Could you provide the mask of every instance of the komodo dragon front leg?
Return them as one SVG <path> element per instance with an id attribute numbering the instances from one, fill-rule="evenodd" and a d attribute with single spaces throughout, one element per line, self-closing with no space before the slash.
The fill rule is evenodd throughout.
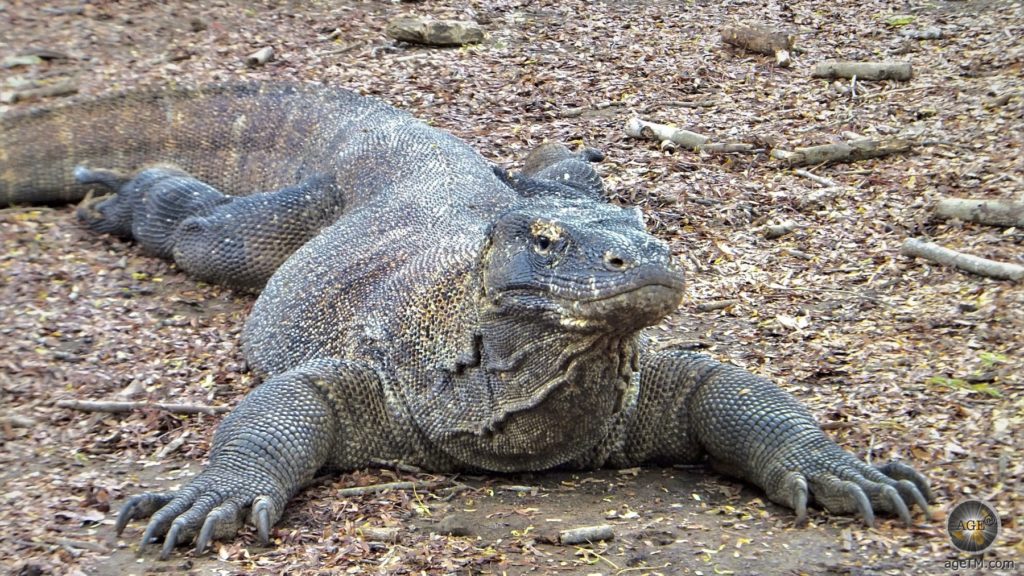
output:
<path id="1" fill-rule="evenodd" d="M 306 178 L 296 185 L 246 196 L 230 196 L 172 166 L 157 166 L 143 170 L 129 178 L 112 172 L 78 167 L 75 172 L 76 180 L 83 184 L 97 184 L 111 189 L 114 194 L 84 201 L 78 211 L 79 220 L 95 231 L 136 240 L 147 252 L 173 261 L 183 270 L 196 279 L 257 292 L 283 262 L 324 227 L 334 222 L 345 209 L 343 193 L 331 177 L 321 175 Z"/>
<path id="2" fill-rule="evenodd" d="M 776 385 L 732 365 L 719 363 L 704 355 L 676 349 L 647 354 L 641 361 L 641 393 L 632 428 L 626 433 L 625 462 L 693 462 L 706 453 L 717 470 L 748 480 L 763 489 L 772 501 L 796 510 L 798 525 L 806 522 L 808 501 L 815 501 L 833 513 L 859 513 L 867 525 L 873 524 L 875 511 L 898 515 L 908 525 L 912 524 L 908 506 L 917 505 L 927 514 L 932 495 L 926 478 L 909 466 L 896 462 L 874 467 L 863 462 L 834 443 L 802 405 Z"/>
<path id="3" fill-rule="evenodd" d="M 349 469 L 368 466 L 372 458 L 396 458 L 391 442 L 398 436 L 386 411 L 380 380 L 375 372 L 363 364 L 329 359 L 310 361 L 300 367 L 271 378 L 253 390 L 219 426 L 214 436 L 209 466 L 177 492 L 140 494 L 128 500 L 117 517 L 116 530 L 119 535 L 132 519 L 151 518 L 143 536 L 140 549 L 163 536 L 164 542 L 160 557 L 166 559 L 176 545 L 188 543 L 195 537 L 196 549 L 202 553 L 213 540 L 233 537 L 247 516 L 256 527 L 261 544 L 268 544 L 270 528 L 279 520 L 288 501 L 324 467 Z"/>

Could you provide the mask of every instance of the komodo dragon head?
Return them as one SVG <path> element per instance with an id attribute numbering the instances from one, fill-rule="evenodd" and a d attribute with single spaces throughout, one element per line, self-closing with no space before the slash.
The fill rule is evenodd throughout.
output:
<path id="1" fill-rule="evenodd" d="M 584 199 L 540 198 L 502 215 L 491 228 L 489 249 L 486 254 L 483 283 L 491 314 L 507 314 L 530 319 L 538 331 L 562 330 L 622 336 L 636 332 L 659 321 L 677 307 L 682 297 L 683 273 L 673 265 L 667 244 L 645 232 L 640 211 Z"/>

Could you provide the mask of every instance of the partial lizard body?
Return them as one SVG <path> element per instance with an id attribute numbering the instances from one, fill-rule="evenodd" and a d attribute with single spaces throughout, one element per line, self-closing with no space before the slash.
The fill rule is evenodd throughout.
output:
<path id="1" fill-rule="evenodd" d="M 395 458 L 433 470 L 515 471 L 711 460 L 716 466 L 762 487 L 773 501 L 795 509 L 801 521 L 811 499 L 837 513 L 859 512 L 869 524 L 876 510 L 911 520 L 909 505 L 926 509 L 931 496 L 926 479 L 904 463 L 870 467 L 835 445 L 802 406 L 772 383 L 697 353 L 655 349 L 644 331 L 675 309 L 682 297 L 683 275 L 672 263 L 667 245 L 646 232 L 638 212 L 606 203 L 589 154 L 575 156 L 559 146 L 541 147 L 517 176 L 497 170 L 462 142 L 377 101 L 325 87 L 268 85 L 224 87 L 108 99 L 97 104 L 2 120 L 0 198 L 8 202 L 71 200 L 82 196 L 88 182 L 118 189 L 116 198 L 88 201 L 81 216 L 93 228 L 132 237 L 197 277 L 260 292 L 242 338 L 248 363 L 265 380 L 224 420 L 215 437 L 209 467 L 178 492 L 145 494 L 129 499 L 118 520 L 119 532 L 134 518 L 151 517 L 142 543 L 164 537 L 164 557 L 175 545 L 231 537 L 248 517 L 265 542 L 289 499 L 321 468 L 352 469 Z"/>

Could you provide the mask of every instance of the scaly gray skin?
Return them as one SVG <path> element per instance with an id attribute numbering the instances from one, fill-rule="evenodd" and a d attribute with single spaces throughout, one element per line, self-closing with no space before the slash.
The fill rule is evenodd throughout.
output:
<path id="1" fill-rule="evenodd" d="M 805 409 L 779 387 L 742 370 L 687 351 L 655 349 L 644 331 L 678 307 L 684 282 L 665 243 L 646 233 L 640 213 L 603 202 L 601 181 L 588 163 L 599 155 L 547 144 L 534 152 L 518 175 L 495 169 L 462 142 L 376 101 L 325 88 L 269 85 L 228 87 L 111 98 L 96 105 L 5 119 L 0 146 L 0 199 L 50 201 L 81 196 L 89 182 L 118 190 L 113 199 L 88 200 L 80 214 L 91 227 L 131 237 L 201 277 L 248 288 L 264 287 L 246 324 L 243 339 L 247 361 L 264 380 L 223 422 L 215 435 L 209 466 L 178 492 L 141 494 L 128 500 L 116 522 L 119 534 L 133 518 L 150 518 L 141 545 L 163 538 L 162 558 L 190 541 L 202 552 L 214 538 L 231 538 L 247 517 L 265 544 L 290 498 L 321 469 L 356 469 L 379 459 L 399 460 L 437 471 L 515 471 L 709 461 L 763 488 L 773 501 L 794 509 L 802 523 L 812 500 L 834 513 L 858 513 L 871 525 L 875 511 L 894 514 L 911 523 L 910 505 L 926 510 L 932 494 L 924 477 L 903 463 L 871 467 L 832 443 Z M 238 198 L 225 195 L 254 182 L 282 190 Z M 93 138 L 106 115 L 124 123 L 111 138 Z M 197 235 L 220 249 L 195 250 Z M 37 135 L 60 134 L 56 148 Z M 118 137 L 135 147 L 117 155 Z M 210 165 L 211 158 L 227 162 L 222 171 Z M 179 169 L 209 174 L 201 181 Z"/>

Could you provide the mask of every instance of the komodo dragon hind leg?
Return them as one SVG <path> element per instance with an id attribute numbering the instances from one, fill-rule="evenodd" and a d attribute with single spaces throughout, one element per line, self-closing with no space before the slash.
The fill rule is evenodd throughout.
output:
<path id="1" fill-rule="evenodd" d="M 806 523 L 808 502 L 814 501 L 834 513 L 859 513 L 867 525 L 872 526 L 876 511 L 899 516 L 908 526 L 912 521 L 910 508 L 916 505 L 930 518 L 928 503 L 934 500 L 927 479 L 908 465 L 896 462 L 878 466 L 868 465 L 833 442 L 804 407 L 778 386 L 732 365 L 719 363 L 704 355 L 682 350 L 668 350 L 645 355 L 641 362 L 641 393 L 631 432 L 627 432 L 624 465 L 634 461 L 692 461 L 706 452 L 716 469 L 747 480 L 764 489 L 771 500 L 795 510 L 797 525 Z"/>
<path id="2" fill-rule="evenodd" d="M 277 268 L 296 250 L 341 214 L 344 207 L 342 196 L 332 177 L 320 175 L 308 177 L 298 184 L 274 191 L 231 197 L 173 166 L 148 167 L 129 179 L 109 171 L 76 168 L 78 182 L 100 184 L 116 191 L 112 195 L 85 201 L 78 211 L 78 218 L 94 231 L 134 239 L 149 253 L 173 261 L 188 274 L 200 280 L 250 291 L 259 291 Z"/>
<path id="3" fill-rule="evenodd" d="M 513 175 L 499 172 L 499 176 L 522 196 L 556 196 L 602 200 L 604 192 L 603 182 L 591 164 L 604 160 L 604 154 L 599 150 L 592 148 L 583 148 L 576 152 L 572 152 L 564 145 L 556 141 L 548 141 L 537 146 L 528 154 L 520 171 Z"/>
<path id="4" fill-rule="evenodd" d="M 109 234 L 124 238 L 131 238 L 130 203 L 123 201 L 118 192 L 132 179 L 114 171 L 90 169 L 82 166 L 77 166 L 74 173 L 76 181 L 81 184 L 101 186 L 106 188 L 112 193 L 95 196 L 92 191 L 79 203 L 76 213 L 78 220 L 95 232 Z"/>

